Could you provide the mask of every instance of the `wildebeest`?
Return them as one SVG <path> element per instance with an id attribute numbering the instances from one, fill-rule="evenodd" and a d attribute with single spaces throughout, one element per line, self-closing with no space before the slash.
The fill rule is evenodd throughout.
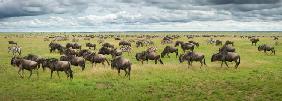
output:
<path id="1" fill-rule="evenodd" d="M 12 44 L 17 45 L 17 43 L 13 41 L 8 41 L 8 43 L 14 45 Z"/>
<path id="2" fill-rule="evenodd" d="M 37 77 L 38 75 L 38 68 L 40 68 L 40 67 L 39 63 L 38 63 L 34 61 L 28 60 L 21 58 L 17 57 L 13 57 L 11 60 L 11 65 L 15 66 L 15 65 L 19 68 L 18 73 L 21 78 L 23 78 L 23 71 L 26 70 L 30 71 L 30 73 L 29 78 L 30 78 L 32 74 L 32 70 L 37 70 Z M 22 71 L 22 74 L 19 73 Z"/>
<path id="3" fill-rule="evenodd" d="M 114 69 L 114 68 L 118 70 L 118 74 L 120 74 L 120 70 L 124 70 L 125 72 L 125 76 L 128 76 L 130 81 L 130 77 L 131 67 L 132 63 L 127 59 L 124 58 L 120 56 L 118 57 L 117 57 L 112 60 L 111 61 L 111 68 Z"/>
<path id="4" fill-rule="evenodd" d="M 192 62 L 195 61 L 199 61 L 201 63 L 201 67 L 204 65 L 202 64 L 206 65 L 205 59 L 205 55 L 201 53 L 191 52 L 187 52 L 189 53 L 181 54 L 179 57 L 179 62 L 182 63 L 183 61 L 187 61 L 188 63 L 188 68 L 190 64 L 192 67 Z"/>
<path id="5" fill-rule="evenodd" d="M 109 43 L 105 43 L 101 45 L 104 47 L 109 48 L 114 48 L 114 45 L 113 45 Z"/>
<path id="6" fill-rule="evenodd" d="M 274 47 L 269 45 L 264 44 L 259 46 L 258 47 L 258 51 L 264 51 L 265 54 L 267 51 L 271 51 L 272 52 L 270 53 L 275 55 L 275 51 Z"/>
<path id="7" fill-rule="evenodd" d="M 235 48 L 231 46 L 227 45 L 222 46 L 220 49 L 219 47 L 219 52 L 224 52 L 222 51 L 231 52 L 235 52 Z"/>
<path id="8" fill-rule="evenodd" d="M 197 46 L 198 47 L 199 47 L 199 43 L 194 41 L 188 41 L 188 42 L 193 44 Z"/>
<path id="9" fill-rule="evenodd" d="M 96 44 L 92 43 L 86 43 L 86 47 L 90 48 L 88 49 L 94 48 L 92 49 L 96 50 Z"/>
<path id="10" fill-rule="evenodd" d="M 146 60 L 148 64 L 148 60 L 155 60 L 155 63 L 156 65 L 158 60 L 162 65 L 163 63 L 163 62 L 160 57 L 161 56 L 156 54 L 158 53 L 154 52 L 151 52 L 143 51 L 140 53 L 136 53 L 135 57 L 137 61 L 141 61 L 142 65 L 144 60 L 145 61 Z"/>
<path id="11" fill-rule="evenodd" d="M 150 47 L 145 51 L 150 52 L 156 52 L 157 51 L 157 47 Z"/>
<path id="12" fill-rule="evenodd" d="M 85 59 L 81 57 L 76 57 L 72 55 L 65 55 L 60 57 L 60 61 L 68 61 L 72 64 L 70 65 L 79 66 L 80 66 L 83 71 L 85 68 Z"/>
<path id="13" fill-rule="evenodd" d="M 66 49 L 65 49 L 63 53 L 66 55 L 73 55 L 77 56 L 78 55 L 77 50 L 68 48 Z"/>
<path id="14" fill-rule="evenodd" d="M 216 46 L 221 45 L 222 45 L 222 41 L 218 40 L 215 41 L 216 45 L 215 43 Z"/>
<path id="15" fill-rule="evenodd" d="M 259 40 L 259 38 L 256 38 L 254 37 L 250 39 L 250 40 L 253 46 L 254 43 L 256 47 L 256 45 Z"/>
<path id="16" fill-rule="evenodd" d="M 123 46 L 121 46 L 120 49 L 122 52 L 127 52 L 129 56 L 129 52 L 130 54 L 132 49 L 131 46 L 125 45 Z"/>
<path id="17" fill-rule="evenodd" d="M 64 47 L 60 44 L 52 42 L 49 44 L 50 49 L 50 53 L 56 50 L 58 50 L 60 53 L 61 55 L 64 51 Z"/>
<path id="18" fill-rule="evenodd" d="M 105 47 L 101 47 L 98 52 L 98 54 L 109 55 L 111 54 L 113 49 L 111 48 Z"/>
<path id="19" fill-rule="evenodd" d="M 67 77 L 68 78 L 73 79 L 73 71 L 71 69 L 71 63 L 68 61 L 58 61 L 58 59 L 52 58 L 50 59 L 45 59 L 42 64 L 42 67 L 45 68 L 47 67 L 48 68 L 51 70 L 51 77 L 52 79 L 53 72 L 56 71 L 57 71 L 57 74 L 60 79 L 59 72 L 60 71 L 64 71 L 66 73 Z"/>
<path id="20" fill-rule="evenodd" d="M 94 63 L 96 67 L 97 62 L 98 63 L 101 63 L 105 66 L 104 62 L 107 62 L 109 66 L 110 64 L 108 60 L 105 55 L 93 53 L 86 55 L 85 57 L 89 59 L 86 59 L 92 63 L 92 68 Z"/>
<path id="21" fill-rule="evenodd" d="M 137 40 L 139 41 L 136 41 L 136 47 L 143 47 L 144 45 L 142 41 L 141 40 Z"/>
<path id="22" fill-rule="evenodd" d="M 170 59 L 169 53 L 176 53 L 176 58 L 178 55 L 178 48 L 177 47 L 167 46 L 166 46 L 162 52 L 161 55 L 162 59 L 166 54 Z"/>
<path id="23" fill-rule="evenodd" d="M 122 46 L 120 45 L 125 46 L 123 45 L 131 46 L 131 43 L 127 41 L 123 41 L 125 40 L 119 42 L 119 46 Z"/>
<path id="24" fill-rule="evenodd" d="M 278 40 L 278 37 L 276 36 L 274 36 L 273 40 Z"/>
<path id="25" fill-rule="evenodd" d="M 77 43 L 67 43 L 66 46 L 66 48 L 79 49 L 81 49 L 81 45 Z"/>
<path id="26" fill-rule="evenodd" d="M 111 52 L 112 57 L 115 58 L 117 56 L 121 56 L 122 54 L 122 50 L 115 48 L 116 49 L 112 49 Z"/>
<path id="27" fill-rule="evenodd" d="M 34 61 L 38 63 L 39 65 L 43 63 L 44 59 L 43 57 L 37 55 L 31 54 L 26 55 L 28 56 L 23 57 L 23 59 Z M 43 68 L 43 70 L 44 70 L 44 69 Z"/>
<path id="28" fill-rule="evenodd" d="M 234 46 L 234 42 L 229 40 L 227 40 L 224 45 L 230 45 Z"/>
<path id="29" fill-rule="evenodd" d="M 176 41 L 175 46 L 176 47 L 180 45 L 182 50 L 185 52 L 187 50 L 195 51 L 194 50 L 194 46 L 196 46 L 192 43 L 185 43 L 181 41 Z"/>
<path id="30" fill-rule="evenodd" d="M 222 68 L 223 62 L 225 63 L 227 67 L 229 67 L 227 63 L 227 61 L 230 62 L 234 61 L 236 63 L 235 68 L 239 68 L 238 67 L 240 63 L 240 55 L 236 54 L 238 53 L 232 52 L 218 52 L 220 53 L 213 54 L 211 60 L 211 62 L 217 61 L 221 61 L 222 62 L 221 65 Z"/>
<path id="31" fill-rule="evenodd" d="M 20 55 L 21 55 L 22 51 L 21 47 L 17 46 L 9 46 L 8 49 L 8 53 L 11 52 L 12 52 L 13 56 L 17 53 Z"/>

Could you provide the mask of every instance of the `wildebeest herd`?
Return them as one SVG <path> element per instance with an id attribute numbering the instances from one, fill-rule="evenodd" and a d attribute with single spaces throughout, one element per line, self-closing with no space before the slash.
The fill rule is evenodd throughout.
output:
<path id="1" fill-rule="evenodd" d="M 45 58 L 38 55 L 33 54 L 29 54 L 26 56 L 21 57 L 22 49 L 15 41 L 7 41 L 11 46 L 8 47 L 8 52 L 12 52 L 13 56 L 11 59 L 11 65 L 16 66 L 19 68 L 18 74 L 23 78 L 23 70 L 27 70 L 30 71 L 30 78 L 34 70 L 36 70 L 38 76 L 38 70 L 41 66 L 44 72 L 45 68 L 49 68 L 51 72 L 51 79 L 54 71 L 56 71 L 59 78 L 59 71 L 64 71 L 68 78 L 72 79 L 74 77 L 73 72 L 71 66 L 79 66 L 83 72 L 86 66 L 86 61 L 92 62 L 92 67 L 95 67 L 97 63 L 101 63 L 105 68 L 105 61 L 113 69 L 117 70 L 119 75 L 121 70 L 125 71 L 125 75 L 130 79 L 130 76 L 132 67 L 132 63 L 129 59 L 125 58 L 123 53 L 126 52 L 128 56 L 135 57 L 136 60 L 141 62 L 142 64 L 146 61 L 152 60 L 156 63 L 165 64 L 162 58 L 166 57 L 171 58 L 169 54 L 174 53 L 176 58 L 181 63 L 187 61 L 188 65 L 188 69 L 194 61 L 201 63 L 201 68 L 204 64 L 206 67 L 206 57 L 204 53 L 197 52 L 197 48 L 204 46 L 204 43 L 200 44 L 199 42 L 188 40 L 194 37 L 211 37 L 207 42 L 208 45 L 212 45 L 221 46 L 218 50 L 219 51 L 211 56 L 211 62 L 220 61 L 222 67 L 224 63 L 228 68 L 229 66 L 227 62 L 235 62 L 235 68 L 237 69 L 240 64 L 241 60 L 240 54 L 236 52 L 236 43 L 233 41 L 227 40 L 223 45 L 223 41 L 218 39 L 216 40 L 213 38 L 221 37 L 223 36 L 201 35 L 187 35 L 188 41 L 181 41 L 177 39 L 181 36 L 179 35 L 168 35 L 164 36 L 156 35 L 140 35 L 136 36 L 132 35 L 127 35 L 124 37 L 134 37 L 138 40 L 124 40 L 120 37 L 113 35 L 92 35 L 88 36 L 73 36 L 75 40 L 65 45 L 61 44 L 57 42 L 60 38 L 60 41 L 68 41 L 68 39 L 64 37 L 57 38 L 53 37 L 44 38 L 44 42 L 53 39 L 47 47 L 49 47 L 51 53 L 60 53 L 60 58 Z M 265 51 L 263 52 L 271 51 L 271 54 L 275 55 L 275 48 L 272 46 L 266 44 L 258 45 L 258 51 Z M 84 40 L 90 41 L 91 38 L 98 37 L 97 44 L 89 42 L 85 43 L 85 47 L 89 49 L 83 49 L 82 45 L 78 43 L 79 37 L 83 37 Z M 260 41 L 258 36 L 239 36 L 242 38 L 249 38 L 251 45 L 256 45 Z M 157 52 L 158 48 L 158 44 L 151 41 L 156 38 L 160 38 L 162 39 L 160 44 L 166 45 L 160 54 Z M 138 48 L 140 47 L 147 47 L 147 49 L 136 53 L 137 54 L 131 54 L 132 48 Z M 118 46 L 116 46 L 110 42 L 105 41 L 106 38 L 112 38 L 119 41 Z M 274 36 L 274 40 L 278 40 L 278 36 Z M 97 46 L 102 46 L 97 50 L 96 51 Z M 107 55 L 112 56 L 108 59 Z"/>

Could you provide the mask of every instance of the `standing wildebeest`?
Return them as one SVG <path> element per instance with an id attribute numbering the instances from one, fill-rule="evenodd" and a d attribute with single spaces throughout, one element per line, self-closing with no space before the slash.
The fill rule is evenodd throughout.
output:
<path id="1" fill-rule="evenodd" d="M 194 41 L 188 41 L 188 42 L 193 44 L 197 46 L 198 47 L 199 47 L 199 43 Z"/>
<path id="2" fill-rule="evenodd" d="M 8 43 L 13 45 L 13 44 L 17 45 L 17 43 L 13 41 L 8 41 Z"/>
<path id="3" fill-rule="evenodd" d="M 142 41 L 141 40 L 137 40 L 139 41 L 136 41 L 136 47 L 143 47 L 144 45 Z"/>
<path id="4" fill-rule="evenodd" d="M 109 43 L 105 43 L 101 46 L 108 48 L 114 48 L 114 45 L 113 45 Z"/>
<path id="5" fill-rule="evenodd" d="M 222 62 L 221 65 L 222 68 L 223 62 L 225 63 L 227 67 L 229 67 L 226 61 L 231 62 L 233 61 L 237 64 L 235 66 L 237 69 L 240 63 L 240 57 L 237 53 L 231 52 L 218 52 L 220 53 L 213 54 L 211 60 L 211 62 L 217 61 L 221 61 Z"/>
<path id="6" fill-rule="evenodd" d="M 275 51 L 274 47 L 269 45 L 263 44 L 264 45 L 260 45 L 258 48 L 258 51 L 262 51 L 263 50 L 265 54 L 266 52 L 267 51 L 271 51 L 271 55 L 273 53 L 275 56 Z"/>
<path id="7" fill-rule="evenodd" d="M 194 50 L 194 46 L 196 46 L 192 43 L 185 43 L 181 41 L 176 41 L 175 46 L 176 47 L 180 45 L 182 50 L 185 52 L 186 50 L 190 50 L 193 51 Z"/>
<path id="8" fill-rule="evenodd" d="M 81 49 L 81 45 L 77 43 L 72 44 L 74 43 L 67 43 L 66 46 L 66 48 L 79 49 Z"/>
<path id="9" fill-rule="evenodd" d="M 183 61 L 187 61 L 188 63 L 188 68 L 190 64 L 192 67 L 192 62 L 195 61 L 199 61 L 201 63 L 201 67 L 200 68 L 204 65 L 202 64 L 206 65 L 205 59 L 205 55 L 201 53 L 191 52 L 183 54 L 182 53 L 179 57 L 179 62 L 182 63 Z"/>
<path id="10" fill-rule="evenodd" d="M 120 45 L 125 46 L 123 45 L 131 46 L 131 43 L 127 41 L 123 41 L 125 40 L 119 42 L 119 46 L 122 46 Z"/>
<path id="11" fill-rule="evenodd" d="M 234 46 L 234 42 L 229 40 L 227 40 L 224 45 L 227 45 L 232 44 L 230 45 Z"/>
<path id="12" fill-rule="evenodd" d="M 129 60 L 124 58 L 120 56 L 121 57 L 116 57 L 115 59 L 111 60 L 111 68 L 114 69 L 114 68 L 118 70 L 118 74 L 120 74 L 120 70 L 124 70 L 125 72 L 125 76 L 128 76 L 129 77 L 129 81 L 130 79 L 131 65 L 132 65 L 130 61 Z"/>
<path id="13" fill-rule="evenodd" d="M 76 57 L 72 55 L 68 55 L 66 56 L 62 56 L 60 57 L 60 61 L 68 61 L 72 64 L 70 65 L 79 66 L 82 68 L 83 71 L 85 68 L 85 59 L 81 57 Z"/>
<path id="14" fill-rule="evenodd" d="M 98 52 L 98 54 L 108 55 L 111 54 L 113 49 L 111 48 L 105 47 L 101 47 Z"/>
<path id="15" fill-rule="evenodd" d="M 278 37 L 276 36 L 275 35 L 273 40 L 278 40 Z"/>
<path id="16" fill-rule="evenodd" d="M 32 54 L 28 54 L 27 56 L 23 57 L 23 59 L 34 61 L 38 63 L 39 65 L 43 63 L 44 60 L 45 59 L 40 56 Z M 44 68 L 43 69 L 44 71 Z"/>
<path id="17" fill-rule="evenodd" d="M 58 50 L 60 53 L 61 55 L 64 51 L 64 47 L 60 44 L 51 42 L 49 45 L 50 49 L 50 53 L 56 50 Z"/>
<path id="18" fill-rule="evenodd" d="M 20 56 L 22 52 L 21 51 L 21 47 L 17 46 L 11 46 L 13 47 L 8 47 L 8 53 L 11 52 L 12 52 L 13 56 L 14 56 L 17 52 Z"/>
<path id="19" fill-rule="evenodd" d="M 95 51 L 96 49 L 96 44 L 92 43 L 86 43 L 86 47 L 89 47 L 89 49 L 94 48 Z"/>
<path id="20" fill-rule="evenodd" d="M 222 45 L 222 41 L 218 40 L 215 41 L 216 45 L 215 43 L 216 46 L 221 45 Z"/>
<path id="21" fill-rule="evenodd" d="M 160 55 L 158 55 L 154 52 L 141 51 L 143 52 L 139 53 L 136 53 L 135 57 L 137 61 L 141 61 L 142 65 L 144 60 L 145 61 L 146 60 L 148 64 L 148 60 L 155 60 L 155 63 L 156 65 L 158 60 L 162 65 L 163 63 L 163 62 L 160 57 Z"/>
<path id="22" fill-rule="evenodd" d="M 120 47 L 120 50 L 123 52 L 127 52 L 129 56 L 129 52 L 130 54 L 132 49 L 131 46 L 125 45 L 124 45 Z"/>
<path id="23" fill-rule="evenodd" d="M 259 38 L 256 38 L 254 37 L 249 40 L 252 42 L 252 46 L 254 43 L 256 47 L 256 45 L 259 40 Z"/>
<path id="24" fill-rule="evenodd" d="M 73 79 L 73 71 L 71 69 L 71 63 L 68 61 L 58 61 L 58 59 L 50 58 L 52 59 L 47 59 L 43 61 L 43 65 L 42 63 L 43 68 L 48 67 L 51 71 L 51 77 L 52 79 L 53 72 L 56 71 L 57 71 L 57 74 L 60 79 L 59 72 L 60 71 L 64 71 L 66 74 L 68 79 L 70 76 L 70 79 Z"/>
<path id="25" fill-rule="evenodd" d="M 176 58 L 178 55 L 178 51 L 177 47 L 167 46 L 166 46 L 161 54 L 162 59 L 166 54 L 170 59 L 169 53 L 176 53 Z"/>
<path id="26" fill-rule="evenodd" d="M 105 55 L 93 53 L 89 54 L 84 57 L 88 58 L 86 59 L 92 63 L 92 68 L 94 63 L 96 67 L 97 62 L 98 63 L 101 63 L 105 66 L 104 62 L 106 61 L 108 64 L 109 65 L 110 65 L 108 60 Z"/>
<path id="27" fill-rule="evenodd" d="M 28 60 L 21 58 L 17 57 L 13 57 L 11 60 L 11 65 L 15 66 L 15 65 L 19 68 L 18 73 L 21 78 L 23 78 L 23 73 L 24 69 L 30 71 L 30 73 L 29 78 L 30 78 L 32 74 L 32 70 L 35 70 L 36 68 L 37 72 L 37 77 L 38 75 L 38 68 L 40 68 L 40 67 L 39 63 L 38 63 L 34 61 Z M 22 71 L 22 74 L 19 73 Z"/>
<path id="28" fill-rule="evenodd" d="M 235 48 L 231 46 L 227 45 L 222 46 L 224 47 L 219 48 L 219 52 L 224 52 L 222 51 L 231 52 L 235 52 Z"/>

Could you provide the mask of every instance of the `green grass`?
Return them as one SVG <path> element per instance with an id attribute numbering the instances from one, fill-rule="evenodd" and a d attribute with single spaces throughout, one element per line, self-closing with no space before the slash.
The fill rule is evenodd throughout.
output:
<path id="1" fill-rule="evenodd" d="M 38 79 L 35 74 L 28 80 L 29 71 L 25 71 L 25 78 L 21 79 L 17 73 L 17 68 L 10 65 L 10 59 L 12 55 L 7 53 L 8 40 L 16 40 L 23 49 L 23 56 L 31 53 L 47 57 L 59 57 L 59 53 L 49 53 L 48 42 L 43 42 L 43 36 L 34 35 L 30 38 L 24 37 L 22 38 L 14 37 L 14 35 L 2 34 L 0 37 L 0 94 L 0 100 L 4 101 L 15 100 L 73 100 L 77 101 L 96 100 L 140 101 L 156 100 L 165 101 L 169 101 L 173 100 L 177 101 L 188 100 L 196 101 L 200 100 L 239 100 L 237 101 L 247 100 L 276 101 L 282 99 L 282 70 L 281 66 L 282 62 L 282 49 L 281 45 L 275 47 L 277 51 L 275 56 L 265 54 L 257 51 L 257 46 L 251 46 L 249 40 L 245 39 L 231 37 L 215 38 L 222 40 L 231 40 L 235 41 L 236 50 L 241 56 L 241 63 L 238 70 L 234 68 L 235 63 L 229 63 L 231 68 L 221 67 L 219 62 L 210 62 L 211 55 L 217 52 L 219 46 L 207 45 L 205 41 L 209 38 L 194 38 L 193 40 L 200 42 L 200 47 L 195 49 L 196 52 L 204 53 L 206 56 L 207 67 L 199 68 L 201 63 L 193 63 L 193 67 L 187 69 L 187 63 L 180 64 L 174 54 L 170 54 L 171 58 L 163 57 L 164 65 L 159 64 L 155 65 L 153 61 L 143 65 L 134 58 L 135 53 L 147 49 L 133 47 L 133 53 L 128 56 L 125 52 L 124 56 L 133 62 L 131 81 L 124 77 L 124 73 L 122 70 L 122 76 L 118 76 L 117 71 L 110 69 L 110 66 L 103 67 L 100 63 L 95 67 L 91 67 L 91 63 L 87 62 L 86 71 L 81 71 L 79 67 L 73 66 L 74 74 L 74 79 L 71 81 L 66 79 L 65 73 L 60 73 L 61 80 L 55 74 L 51 80 L 49 70 L 44 72 L 40 69 Z M 273 45 L 274 41 L 269 37 L 260 38 L 259 44 L 265 43 Z M 153 39 L 158 49 L 159 54 L 165 46 L 160 44 L 161 38 Z M 117 46 L 118 41 L 111 39 L 106 39 Z M 188 41 L 186 36 L 176 40 Z M 89 42 L 97 43 L 98 38 L 94 38 Z M 85 47 L 86 40 L 78 41 Z M 65 45 L 68 42 L 58 42 Z M 4 38 L 4 36 L 12 36 L 9 38 Z M 180 53 L 183 53 L 181 49 Z"/>

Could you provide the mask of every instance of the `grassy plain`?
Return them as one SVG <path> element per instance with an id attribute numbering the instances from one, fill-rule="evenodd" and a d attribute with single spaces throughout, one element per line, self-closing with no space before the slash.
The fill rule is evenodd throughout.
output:
<path id="1" fill-rule="evenodd" d="M 50 70 L 44 72 L 40 69 L 38 79 L 35 74 L 28 80 L 29 71 L 25 71 L 25 78 L 21 79 L 17 73 L 17 68 L 10 65 L 10 59 L 12 55 L 7 53 L 8 41 L 11 40 L 18 42 L 23 49 L 23 56 L 30 53 L 47 57 L 59 57 L 59 53 L 49 53 L 48 42 L 43 40 L 45 34 L 34 34 L 28 37 L 15 37 L 15 35 L 24 35 L 19 33 L 11 35 L 1 33 L 0 38 L 0 100 L 4 101 L 17 100 L 23 101 L 26 100 L 63 100 L 86 101 L 90 100 L 115 101 L 146 101 L 150 100 L 169 101 L 175 101 L 190 100 L 194 101 L 211 100 L 216 101 L 223 100 L 227 100 L 231 101 L 236 100 L 240 101 L 244 100 L 277 101 L 281 100 L 282 96 L 282 45 L 275 46 L 277 55 L 268 55 L 257 51 L 257 46 L 251 46 L 249 39 L 236 37 L 218 37 L 214 39 L 235 41 L 236 50 L 241 56 L 241 63 L 238 69 L 234 68 L 235 63 L 229 63 L 232 68 L 220 67 L 220 62 L 210 62 L 211 55 L 217 52 L 219 46 L 207 45 L 206 41 L 208 38 L 198 37 L 200 38 L 188 39 L 200 42 L 200 47 L 195 49 L 195 51 L 204 53 L 206 56 L 207 67 L 199 68 L 201 63 L 194 63 L 192 68 L 187 69 L 187 63 L 180 64 L 174 54 L 170 54 L 171 58 L 163 57 L 164 65 L 159 64 L 155 65 L 153 61 L 143 65 L 134 58 L 135 53 L 146 49 L 146 47 L 142 48 L 133 47 L 133 51 L 130 55 L 124 54 L 126 58 L 130 59 L 133 63 L 131 81 L 122 76 L 118 76 L 116 70 L 112 70 L 109 65 L 104 67 L 100 64 L 95 67 L 91 67 L 91 63 L 87 62 L 86 71 L 81 71 L 79 67 L 73 67 L 74 73 L 74 79 L 71 81 L 66 79 L 65 73 L 60 73 L 61 79 L 54 75 L 53 79 L 50 79 Z M 267 44 L 274 45 L 273 38 L 268 37 L 260 38 L 259 44 Z M 165 46 L 160 44 L 161 38 L 153 39 L 158 49 L 159 54 Z M 118 42 L 112 38 L 105 40 L 117 46 Z M 90 42 L 83 39 L 78 42 L 85 48 L 85 43 Z M 182 37 L 176 40 L 188 41 L 187 37 Z M 98 44 L 97 42 L 98 38 L 94 38 L 89 41 Z M 123 39 L 137 39 L 135 38 L 127 38 L 123 37 Z M 65 44 L 71 41 L 58 43 Z M 179 53 L 183 53 L 181 49 Z M 256 33 L 252 33 L 254 36 Z M 102 46 L 98 45 L 98 48 Z M 8 38 L 3 37 L 8 36 Z"/>

